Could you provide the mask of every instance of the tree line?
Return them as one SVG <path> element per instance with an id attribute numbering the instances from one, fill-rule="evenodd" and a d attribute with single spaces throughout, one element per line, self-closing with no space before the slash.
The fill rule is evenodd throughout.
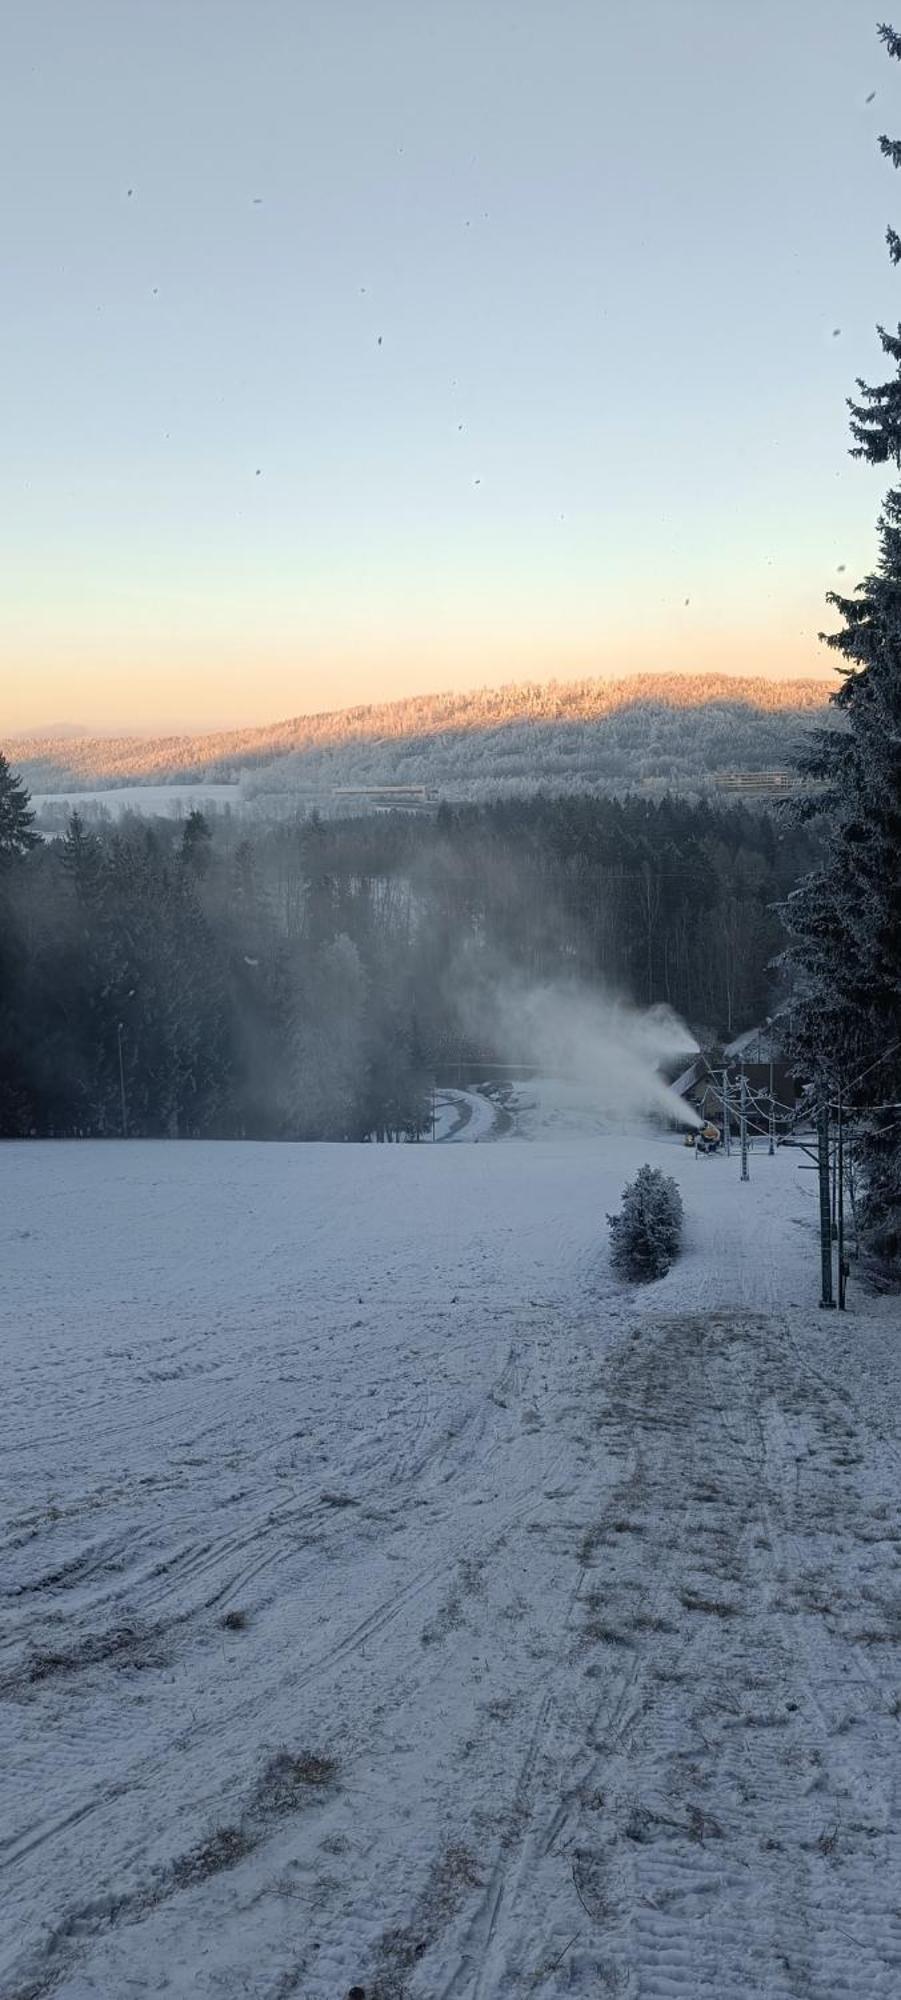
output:
<path id="1" fill-rule="evenodd" d="M 461 1006 L 462 985 L 476 976 L 595 982 L 640 1004 L 664 1001 L 713 1038 L 749 1026 L 772 1008 L 772 959 L 781 939 L 776 909 L 813 858 L 815 834 L 741 807 L 544 797 L 441 810 L 433 819 L 393 814 L 322 823 L 315 816 L 258 828 L 249 838 L 194 811 L 184 823 L 131 819 L 94 831 L 74 813 L 64 837 L 36 840 L 26 793 L 4 763 L 0 766 L 0 1134 L 53 1136 L 113 1134 L 318 1139 L 414 1139 L 429 1127 L 431 1078 L 444 1064 L 505 1054 L 486 1046 Z"/>
<path id="2" fill-rule="evenodd" d="M 16 762 L 28 784 L 49 792 L 106 785 L 233 778 L 255 770 L 264 791 L 290 790 L 324 773 L 332 784 L 466 781 L 471 766 L 475 782 L 486 778 L 497 796 L 499 776 L 524 774 L 524 790 L 564 783 L 587 770 L 588 789 L 594 785 L 590 753 L 601 756 L 600 789 L 611 773 L 636 785 L 635 752 L 647 756 L 654 774 L 665 781 L 668 768 L 706 774 L 721 768 L 759 768 L 784 761 L 788 746 L 810 722 L 823 718 L 826 684 L 715 674 L 645 674 L 625 678 L 513 683 L 501 687 L 447 692 L 293 718 L 257 728 L 153 739 L 68 736 L 58 739 L 20 738 L 15 745 Z M 507 774 L 489 761 L 501 754 L 515 767 Z"/>

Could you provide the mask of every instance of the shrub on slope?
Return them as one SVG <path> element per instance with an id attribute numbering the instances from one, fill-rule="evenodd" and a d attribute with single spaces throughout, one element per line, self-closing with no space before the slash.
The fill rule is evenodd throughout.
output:
<path id="1" fill-rule="evenodd" d="M 647 1164 L 640 1168 L 635 1180 L 624 1188 L 621 1213 L 607 1217 L 611 1235 L 611 1263 L 620 1274 L 635 1281 L 646 1282 L 662 1277 L 668 1271 L 680 1248 L 683 1213 L 681 1196 L 674 1180 Z"/>

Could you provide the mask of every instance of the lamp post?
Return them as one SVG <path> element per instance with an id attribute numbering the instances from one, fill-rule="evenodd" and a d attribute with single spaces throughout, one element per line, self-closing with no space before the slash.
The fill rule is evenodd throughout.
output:
<path id="1" fill-rule="evenodd" d="M 837 1211 L 838 1300 L 838 1309 L 842 1311 L 846 1310 L 846 1266 L 844 1246 L 844 1108 L 842 1091 L 840 1087 L 838 1096 L 837 1113 L 837 1136 L 836 1143 L 838 1186 Z"/>
<path id="2" fill-rule="evenodd" d="M 127 1106 L 125 1082 L 123 1052 L 123 1043 L 124 1025 L 120 1020 L 117 1025 L 117 1036 L 120 1091 L 121 1121 L 121 1135 L 123 1139 L 127 1138 Z"/>
<path id="3" fill-rule="evenodd" d="M 117 1046 L 120 1092 L 121 1135 L 123 1139 L 128 1137 L 128 1116 L 123 1053 L 123 1040 L 125 1029 L 124 1022 L 120 1019 L 117 1024 Z M 129 1001 L 135 996 L 136 988 L 132 987 L 125 997 Z"/>
<path id="4" fill-rule="evenodd" d="M 832 1237 L 830 1211 L 829 1166 L 830 1137 L 829 1128 L 830 1115 L 828 1098 L 824 1098 L 819 1107 L 817 1121 L 817 1137 L 821 1257 L 821 1308 L 834 1309 L 832 1266 Z"/>

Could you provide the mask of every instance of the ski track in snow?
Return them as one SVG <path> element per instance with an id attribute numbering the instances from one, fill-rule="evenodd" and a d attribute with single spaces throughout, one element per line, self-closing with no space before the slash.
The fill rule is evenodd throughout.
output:
<path id="1" fill-rule="evenodd" d="M 0 1589 L 0 1992 L 5 2000 L 145 1995 L 340 2000 L 359 1981 L 370 2000 L 478 2000 L 607 1993 L 639 2000 L 825 2000 L 901 1993 L 897 1796 L 901 1764 L 901 1432 L 895 1358 L 898 1311 L 859 1300 L 846 1318 L 817 1314 L 813 1184 L 795 1154 L 753 1155 L 747 1187 L 734 1160 L 700 1160 L 658 1137 L 612 1135 L 463 1148 L 52 1144 L 0 1148 L 4 1377 Z M 678 1175 L 686 1205 L 686 1251 L 666 1280 L 636 1293 L 610 1278 L 603 1215 L 645 1158 Z M 490 1137 L 495 1109 L 471 1092 L 476 1131 Z"/>
<path id="2" fill-rule="evenodd" d="M 495 1138 L 498 1121 L 498 1110 L 490 1097 L 477 1088 L 443 1090 L 436 1096 L 440 1121 L 438 1136 L 441 1143 L 476 1142 L 481 1139 Z"/>

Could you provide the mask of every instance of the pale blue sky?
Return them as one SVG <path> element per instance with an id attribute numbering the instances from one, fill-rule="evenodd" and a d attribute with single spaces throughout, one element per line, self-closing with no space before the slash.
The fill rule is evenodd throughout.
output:
<path id="1" fill-rule="evenodd" d="M 879 131 L 901 135 L 901 71 L 877 44 L 874 8 L 857 0 L 531 0 L 21 0 L 4 14 L 0 118 L 3 170 L 1 722 L 229 723 L 485 680 L 641 670 L 829 672 L 815 636 L 829 585 L 854 581 L 871 560 L 882 477 L 848 460 L 845 400 L 856 374 L 880 375 L 875 320 L 898 321 L 901 281 L 884 252 L 884 225 L 901 217 L 901 185 L 877 150 Z"/>

